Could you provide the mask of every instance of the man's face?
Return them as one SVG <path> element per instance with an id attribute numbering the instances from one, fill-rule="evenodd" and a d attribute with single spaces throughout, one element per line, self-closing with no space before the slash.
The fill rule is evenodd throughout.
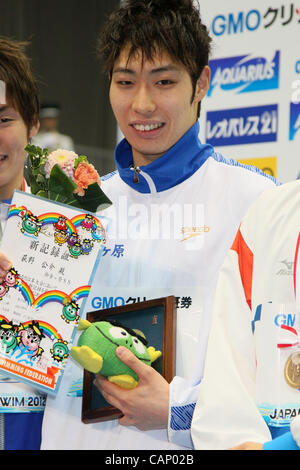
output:
<path id="1" fill-rule="evenodd" d="M 175 62 L 165 53 L 155 56 L 153 61 L 142 61 L 141 55 L 137 54 L 128 61 L 128 48 L 124 48 L 114 66 L 110 90 L 110 99 L 112 108 L 121 130 L 132 148 L 134 164 L 139 166 L 148 164 L 155 160 L 166 152 L 179 140 L 196 121 L 198 103 L 203 97 L 207 91 L 209 78 L 209 71 L 206 67 L 198 80 L 194 97 L 192 102 L 193 89 L 190 76 L 182 64 Z"/>
<path id="2" fill-rule="evenodd" d="M 0 200 L 3 199 L 11 198 L 14 189 L 21 189 L 22 185 L 23 173 L 26 155 L 24 148 L 28 142 L 28 130 L 19 112 L 8 103 L 4 104 L 0 104 Z M 39 126 L 36 126 L 30 130 L 30 137 L 36 134 Z"/>

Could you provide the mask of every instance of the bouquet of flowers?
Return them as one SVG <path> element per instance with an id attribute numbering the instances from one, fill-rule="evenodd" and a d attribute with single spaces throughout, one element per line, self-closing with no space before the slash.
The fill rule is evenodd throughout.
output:
<path id="1" fill-rule="evenodd" d="M 30 144 L 25 147 L 28 156 L 27 163 L 25 167 L 25 177 L 28 185 L 30 186 L 32 194 L 39 196 L 79 208 L 87 211 L 96 212 L 100 209 L 104 209 L 112 204 L 100 187 L 100 176 L 94 167 L 88 160 L 86 156 L 79 156 L 75 153 L 67 150 L 59 149 L 49 154 L 48 150 Z"/>

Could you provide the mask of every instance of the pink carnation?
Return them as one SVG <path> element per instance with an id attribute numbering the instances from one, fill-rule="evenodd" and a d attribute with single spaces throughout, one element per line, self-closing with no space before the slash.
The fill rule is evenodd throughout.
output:
<path id="1" fill-rule="evenodd" d="M 84 162 L 79 164 L 74 173 L 74 182 L 78 185 L 74 192 L 81 196 L 84 196 L 85 192 L 84 190 L 91 184 L 96 183 L 100 184 L 100 177 L 98 173 L 92 164 Z"/>
<path id="2" fill-rule="evenodd" d="M 74 178 L 74 166 L 76 158 L 78 157 L 77 154 L 72 151 L 59 149 L 49 154 L 47 161 L 45 165 L 45 174 L 48 179 L 52 169 L 55 164 L 58 164 L 63 171 L 73 180 Z"/>

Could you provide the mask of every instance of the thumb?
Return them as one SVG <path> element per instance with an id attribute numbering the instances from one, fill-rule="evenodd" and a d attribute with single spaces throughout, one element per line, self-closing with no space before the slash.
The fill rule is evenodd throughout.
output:
<path id="1" fill-rule="evenodd" d="M 119 346 L 116 350 L 116 354 L 119 359 L 125 364 L 129 367 L 140 377 L 142 377 L 145 370 L 148 366 L 145 364 L 134 355 L 130 350 L 125 347 Z"/>

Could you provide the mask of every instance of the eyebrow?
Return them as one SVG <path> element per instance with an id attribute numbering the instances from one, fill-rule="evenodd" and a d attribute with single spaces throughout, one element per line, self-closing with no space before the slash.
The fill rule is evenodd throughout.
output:
<path id="1" fill-rule="evenodd" d="M 171 71 L 178 71 L 178 67 L 174 65 L 165 65 L 167 66 L 163 66 L 155 68 L 151 70 L 150 69 L 150 74 L 154 74 Z M 132 75 L 136 74 L 136 72 L 132 69 L 125 67 L 118 67 L 112 71 L 113 74 L 118 73 L 126 73 Z"/>
<path id="2" fill-rule="evenodd" d="M 17 113 L 17 110 L 12 106 L 8 104 L 2 105 L 0 103 L 0 114 L 2 115 L 4 113 Z"/>

